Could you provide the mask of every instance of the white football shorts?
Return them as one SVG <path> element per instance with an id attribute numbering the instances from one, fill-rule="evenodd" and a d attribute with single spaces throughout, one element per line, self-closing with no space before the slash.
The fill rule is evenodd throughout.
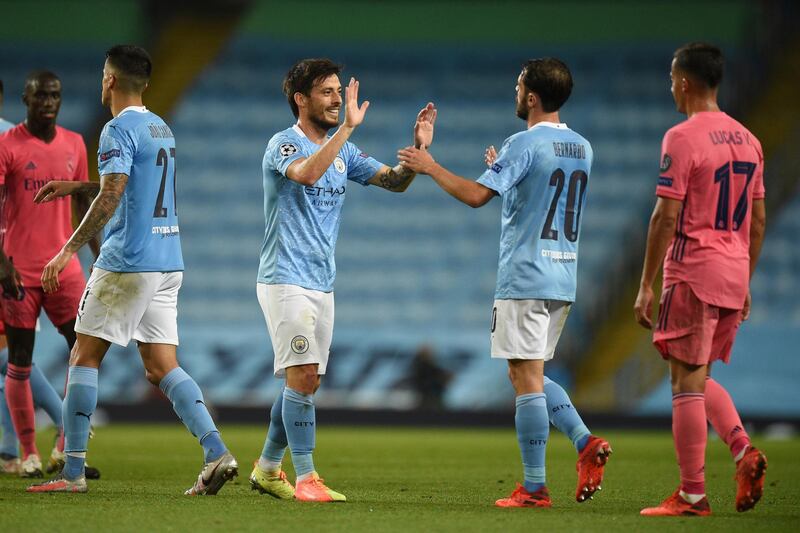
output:
<path id="1" fill-rule="evenodd" d="M 535 360 L 551 360 L 571 307 L 571 302 L 532 299 L 522 300 L 501 299 L 494 301 L 491 332 L 491 358 Z"/>
<path id="2" fill-rule="evenodd" d="M 318 364 L 318 374 L 325 375 L 332 340 L 334 316 L 334 297 L 333 292 L 328 293 L 286 284 L 269 284 L 257 283 L 257 298 L 264 314 L 274 353 L 274 374 L 278 377 L 285 377 L 285 368 L 308 364 Z"/>
<path id="3" fill-rule="evenodd" d="M 139 342 L 178 345 L 177 316 L 177 298 L 183 276 L 183 272 L 147 272 L 125 273 L 111 272 L 94 267 L 79 305 L 75 328 L 75 332 L 100 338 L 125 347 L 133 339 Z"/>

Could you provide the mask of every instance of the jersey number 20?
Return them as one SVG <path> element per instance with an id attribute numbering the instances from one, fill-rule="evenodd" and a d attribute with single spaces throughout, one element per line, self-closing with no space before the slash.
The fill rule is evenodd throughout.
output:
<path id="1" fill-rule="evenodd" d="M 575 242 L 578 238 L 578 231 L 583 201 L 588 179 L 586 172 L 580 170 L 576 170 L 571 173 L 568 187 L 564 225 L 564 234 L 570 242 Z M 556 169 L 551 176 L 549 185 L 556 188 L 541 234 L 541 239 L 558 240 L 559 233 L 557 229 L 553 227 L 553 223 L 561 194 L 565 184 L 565 172 L 561 169 Z"/>
<path id="2" fill-rule="evenodd" d="M 164 218 L 168 216 L 167 208 L 164 205 L 164 193 L 167 179 L 169 158 L 166 150 L 163 148 L 158 151 L 155 165 L 163 167 L 159 191 L 156 200 L 153 216 L 155 218 Z M 176 150 L 173 146 L 169 150 L 169 155 L 173 161 L 172 168 L 173 206 L 174 214 L 177 215 L 176 180 L 176 168 L 174 163 Z"/>

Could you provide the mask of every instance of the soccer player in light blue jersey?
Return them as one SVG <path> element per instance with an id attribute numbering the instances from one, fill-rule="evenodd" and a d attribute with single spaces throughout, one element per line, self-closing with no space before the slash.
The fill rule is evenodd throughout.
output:
<path id="1" fill-rule="evenodd" d="M 334 252 L 348 180 L 363 185 L 374 185 L 395 192 L 405 191 L 415 174 L 400 165 L 393 168 L 382 164 L 362 152 L 347 140 L 364 119 L 369 102 L 358 105 L 358 82 L 352 77 L 345 92 L 345 115 L 343 124 L 339 125 L 342 98 L 339 76 L 342 67 L 326 59 L 305 59 L 294 65 L 285 78 L 283 88 L 297 123 L 270 138 L 263 160 L 266 228 L 257 281 L 257 296 L 265 316 L 275 355 L 274 370 L 276 376 L 285 378 L 285 385 L 271 409 L 271 421 L 262 453 L 249 479 L 254 489 L 284 499 L 307 501 L 345 501 L 345 496 L 328 488 L 319 477 L 314 466 L 312 455 L 315 444 L 315 418 L 314 395 L 326 370 L 332 336 L 334 309 L 333 285 L 335 274 Z M 418 113 L 414 131 L 415 146 L 428 147 L 432 141 L 436 111 L 432 103 Z M 280 465 L 287 445 L 291 451 L 297 487 L 291 485 Z M 328 131 L 337 128 L 331 136 Z"/>
<path id="2" fill-rule="evenodd" d="M 149 82 L 152 64 L 146 51 L 136 46 L 118 45 L 107 51 L 102 80 L 102 103 L 109 107 L 114 118 L 106 124 L 101 134 L 98 153 L 100 185 L 85 183 L 74 186 L 52 181 L 36 199 L 43 201 L 73 193 L 79 187 L 100 189 L 90 209 L 70 239 L 44 269 L 41 283 L 47 293 L 59 287 L 59 273 L 78 249 L 105 226 L 106 230 L 100 253 L 80 303 L 75 329 L 77 341 L 71 353 L 67 389 L 63 410 L 66 462 L 62 472 L 53 480 L 29 487 L 28 492 L 87 492 L 84 470 L 90 420 L 97 404 L 98 368 L 111 343 L 125 346 L 134 338 L 137 342 L 148 380 L 160 388 L 171 401 L 177 414 L 203 447 L 205 463 L 195 484 L 185 492 L 189 495 L 213 495 L 238 472 L 238 464 L 224 444 L 204 403 L 202 393 L 193 379 L 177 364 L 177 297 L 182 279 L 183 266 L 176 209 L 175 140 L 168 124 L 143 106 L 142 95 Z"/>
<path id="3" fill-rule="evenodd" d="M 497 500 L 496 505 L 502 507 L 551 507 L 551 499 L 545 483 L 545 452 L 550 422 L 570 438 L 579 454 L 576 501 L 583 502 L 600 488 L 604 468 L 611 450 L 608 442 L 591 434 L 581 419 L 563 388 L 544 375 L 544 362 L 553 358 L 557 343 L 576 293 L 576 279 L 581 212 L 584 206 L 593 155 L 590 143 L 559 120 L 559 110 L 571 94 L 572 78 L 567 65 L 555 58 L 528 60 L 518 78 L 516 88 L 516 115 L 527 123 L 527 129 L 507 138 L 498 154 L 492 146 L 486 152 L 487 170 L 475 182 L 456 175 L 436 163 L 426 148 L 409 147 L 398 152 L 400 163 L 417 172 L 430 175 L 443 190 L 471 207 L 481 207 L 498 194 L 503 198 L 499 265 L 491 328 L 491 356 L 508 360 L 509 376 L 517 396 L 515 422 L 524 470 L 524 484 L 518 486 L 509 497 Z"/>

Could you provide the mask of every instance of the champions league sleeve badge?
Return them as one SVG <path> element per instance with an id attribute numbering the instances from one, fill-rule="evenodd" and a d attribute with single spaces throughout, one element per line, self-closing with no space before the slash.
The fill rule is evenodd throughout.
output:
<path id="1" fill-rule="evenodd" d="M 280 145 L 279 150 L 281 157 L 285 158 L 296 153 L 298 151 L 297 147 L 293 144 L 289 143 L 285 143 Z"/>

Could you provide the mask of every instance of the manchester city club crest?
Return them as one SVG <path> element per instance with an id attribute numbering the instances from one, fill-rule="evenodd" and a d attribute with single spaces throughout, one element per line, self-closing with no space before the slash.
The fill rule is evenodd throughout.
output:
<path id="1" fill-rule="evenodd" d="M 289 143 L 285 143 L 280 145 L 279 152 L 284 158 L 294 154 L 297 152 L 297 147 L 293 144 Z"/>
<path id="2" fill-rule="evenodd" d="M 346 169 L 346 165 L 341 157 L 337 156 L 334 161 L 334 167 L 338 173 L 344 173 Z"/>
<path id="3" fill-rule="evenodd" d="M 308 339 L 302 335 L 298 335 L 293 338 L 291 342 L 291 347 L 294 352 L 298 354 L 303 354 L 308 350 L 309 344 Z"/>

